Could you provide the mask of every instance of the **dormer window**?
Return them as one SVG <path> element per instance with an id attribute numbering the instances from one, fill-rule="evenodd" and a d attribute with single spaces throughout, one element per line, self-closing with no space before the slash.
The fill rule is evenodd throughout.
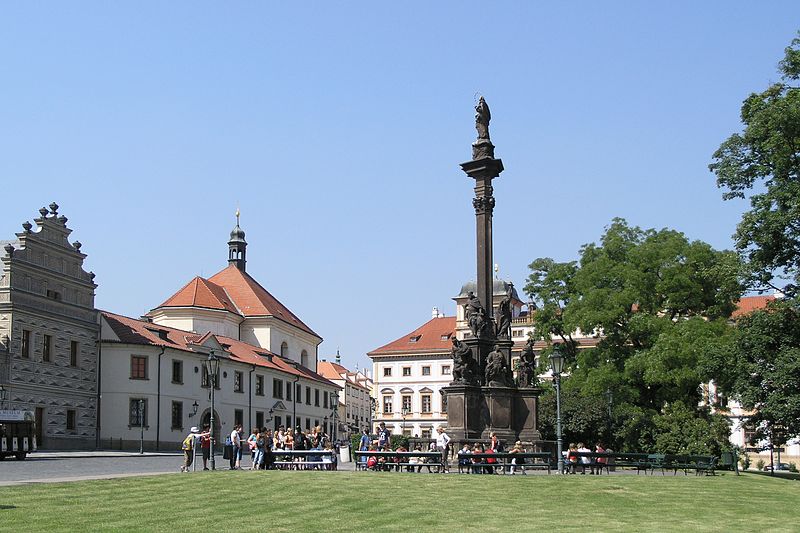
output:
<path id="1" fill-rule="evenodd" d="M 421 336 L 422 335 L 417 335 L 409 338 L 409 342 L 412 343 L 416 343 L 420 340 Z"/>
<path id="2" fill-rule="evenodd" d="M 445 341 L 449 340 L 451 336 L 452 335 L 448 333 L 448 334 L 441 335 L 441 336 L 440 340 Z"/>

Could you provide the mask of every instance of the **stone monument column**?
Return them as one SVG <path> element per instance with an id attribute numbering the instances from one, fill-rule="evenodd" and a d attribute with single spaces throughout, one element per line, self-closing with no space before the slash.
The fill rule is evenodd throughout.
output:
<path id="1" fill-rule="evenodd" d="M 493 291 L 492 276 L 493 261 L 492 238 L 492 219 L 495 200 L 493 193 L 492 180 L 498 176 L 504 170 L 502 160 L 494 158 L 494 147 L 489 138 L 488 126 L 490 118 L 489 108 L 482 96 L 476 108 L 476 128 L 478 132 L 478 139 L 472 144 L 473 159 L 460 165 L 462 169 L 467 175 L 475 180 L 473 206 L 476 214 L 477 284 L 477 296 L 483 305 L 489 318 L 492 314 Z"/>

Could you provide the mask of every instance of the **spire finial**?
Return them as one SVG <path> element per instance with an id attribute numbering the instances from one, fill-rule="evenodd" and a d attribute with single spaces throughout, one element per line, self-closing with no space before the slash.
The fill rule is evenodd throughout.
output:
<path id="1" fill-rule="evenodd" d="M 240 215 L 240 211 L 237 205 L 237 208 L 235 212 L 236 220 L 237 227 L 239 224 Z"/>

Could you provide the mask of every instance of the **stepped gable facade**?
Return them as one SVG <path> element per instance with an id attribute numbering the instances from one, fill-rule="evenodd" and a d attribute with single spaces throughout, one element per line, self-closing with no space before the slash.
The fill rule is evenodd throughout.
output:
<path id="1" fill-rule="evenodd" d="M 67 217 L 58 214 L 58 205 L 53 203 L 39 210 L 40 216 L 34 219 L 35 226 L 26 221 L 14 240 L 0 241 L 2 266 L 0 281 L 0 382 L 8 398 L 2 408 L 32 411 L 35 416 L 37 446 L 52 449 L 86 449 L 95 447 L 97 434 L 97 346 L 99 327 L 94 303 L 95 291 L 94 274 L 83 269 L 86 254 L 82 253 L 80 241 L 69 242 L 71 230 L 67 225 Z"/>

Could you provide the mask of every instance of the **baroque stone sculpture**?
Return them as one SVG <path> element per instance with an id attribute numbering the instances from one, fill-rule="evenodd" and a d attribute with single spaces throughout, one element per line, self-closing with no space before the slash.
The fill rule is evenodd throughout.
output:
<path id="1" fill-rule="evenodd" d="M 518 378 L 518 387 L 532 387 L 536 385 L 536 377 L 535 354 L 533 349 L 534 343 L 533 339 L 529 338 L 525 346 L 523 347 L 519 363 Z"/>
<path id="2" fill-rule="evenodd" d="M 494 387 L 508 387 L 513 385 L 511 378 L 511 372 L 505 357 L 501 351 L 499 346 L 495 345 L 494 350 L 488 354 L 487 359 L 485 373 L 485 379 L 487 386 Z"/>
<path id="3" fill-rule="evenodd" d="M 485 311 L 479 298 L 471 291 L 468 293 L 467 302 L 465 306 L 465 316 L 473 336 L 477 338 L 489 338 L 492 327 L 491 321 L 487 320 Z"/>
<path id="4" fill-rule="evenodd" d="M 496 311 L 495 321 L 497 329 L 496 333 L 497 337 L 510 337 L 510 330 L 512 319 L 512 306 L 513 284 L 509 283 L 505 297 L 500 302 Z"/>
<path id="5" fill-rule="evenodd" d="M 478 372 L 477 363 L 473 357 L 471 349 L 464 343 L 458 340 L 454 334 L 452 341 L 451 355 L 453 359 L 453 376 L 454 380 L 450 384 L 459 384 L 476 385 Z"/>
<path id="6" fill-rule="evenodd" d="M 494 158 L 494 147 L 490 140 L 489 129 L 489 125 L 491 118 L 491 113 L 485 99 L 481 96 L 478 103 L 475 107 L 475 126 L 478 133 L 478 138 L 472 146 L 473 152 L 473 160 L 485 158 Z"/>

